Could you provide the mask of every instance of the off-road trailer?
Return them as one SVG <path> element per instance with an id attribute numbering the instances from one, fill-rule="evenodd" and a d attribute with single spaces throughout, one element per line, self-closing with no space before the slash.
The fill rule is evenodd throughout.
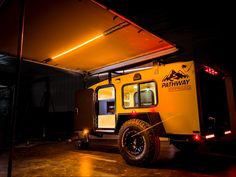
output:
<path id="1" fill-rule="evenodd" d="M 214 68 L 191 61 L 180 61 L 172 63 L 164 64 L 154 62 L 152 67 L 147 67 L 141 70 L 118 76 L 109 78 L 83 90 L 79 90 L 76 97 L 75 120 L 75 129 L 79 136 L 79 143 L 89 144 L 89 134 L 93 135 L 114 134 L 118 135 L 118 143 L 121 155 L 128 164 L 137 165 L 141 165 L 151 163 L 156 161 L 160 151 L 160 141 L 159 137 L 168 137 L 173 144 L 178 148 L 192 148 L 204 142 L 219 139 L 226 135 L 231 134 L 231 130 L 229 108 L 229 104 L 232 104 L 227 97 L 227 85 L 231 77 Z"/>

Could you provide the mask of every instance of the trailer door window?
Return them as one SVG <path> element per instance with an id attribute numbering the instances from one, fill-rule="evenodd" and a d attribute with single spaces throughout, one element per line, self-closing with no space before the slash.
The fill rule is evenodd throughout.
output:
<path id="1" fill-rule="evenodd" d="M 99 110 L 99 114 L 114 114 L 115 108 L 115 94 L 114 87 L 105 87 L 107 88 L 102 88 L 98 90 L 98 94 Z"/>
<path id="2" fill-rule="evenodd" d="M 123 88 L 123 102 L 124 108 L 141 107 L 148 107 L 154 105 L 158 104 L 157 103 L 156 85 L 155 82 L 145 82 L 147 83 L 142 83 L 126 85 Z"/>
<path id="3" fill-rule="evenodd" d="M 103 87 L 105 88 L 100 88 L 97 93 L 98 93 L 98 128 L 115 128 L 115 91 L 114 87 Z"/>

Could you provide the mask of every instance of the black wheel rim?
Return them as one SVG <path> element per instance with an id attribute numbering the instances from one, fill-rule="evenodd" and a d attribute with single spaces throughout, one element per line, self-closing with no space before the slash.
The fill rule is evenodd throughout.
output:
<path id="1" fill-rule="evenodd" d="M 144 141 L 144 137 L 138 134 L 139 135 L 135 135 L 136 134 L 139 132 L 135 130 L 128 130 L 124 135 L 123 144 L 125 148 L 131 155 L 135 156 L 139 156 L 144 150 L 145 143 Z M 133 136 L 134 134 L 135 136 Z"/>

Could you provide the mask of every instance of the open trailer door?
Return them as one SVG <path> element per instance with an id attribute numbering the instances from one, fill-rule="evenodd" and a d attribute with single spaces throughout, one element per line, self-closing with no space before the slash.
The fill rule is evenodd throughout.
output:
<path id="1" fill-rule="evenodd" d="M 94 125 L 93 124 L 95 119 L 95 115 L 94 98 L 94 91 L 91 89 L 81 89 L 76 92 L 75 98 L 74 123 L 74 130 L 76 131 L 80 131 L 85 129 L 92 130 Z"/>
<path id="2" fill-rule="evenodd" d="M 87 130 L 97 132 L 114 132 L 116 122 L 115 109 L 115 90 L 113 86 L 105 86 L 107 87 L 102 87 L 95 91 L 92 89 L 79 89 L 76 93 L 75 99 L 74 122 L 74 128 L 75 132 L 78 132 L 86 129 Z"/>

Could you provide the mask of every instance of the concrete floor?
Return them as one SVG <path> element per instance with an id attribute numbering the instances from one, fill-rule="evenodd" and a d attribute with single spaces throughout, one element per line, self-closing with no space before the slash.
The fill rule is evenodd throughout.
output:
<path id="1" fill-rule="evenodd" d="M 207 154 L 195 154 L 188 156 L 182 154 L 174 147 L 166 142 L 162 142 L 161 149 L 162 154 L 159 158 L 159 162 L 152 166 L 143 168 L 139 167 L 130 166 L 126 164 L 120 155 L 116 146 L 110 146 L 94 144 L 87 150 L 78 150 L 75 145 L 75 142 L 61 141 L 57 141 L 53 142 L 40 142 L 20 145 L 16 146 L 13 161 L 12 177 L 17 177 L 82 177 L 86 176 L 91 177 L 97 176 L 99 177 L 138 176 L 145 176 L 152 177 L 152 176 L 163 177 L 236 177 L 236 162 L 233 156 L 214 156 Z M 3 152 L 0 156 L 0 177 L 7 177 L 7 164 L 8 154 Z"/>

